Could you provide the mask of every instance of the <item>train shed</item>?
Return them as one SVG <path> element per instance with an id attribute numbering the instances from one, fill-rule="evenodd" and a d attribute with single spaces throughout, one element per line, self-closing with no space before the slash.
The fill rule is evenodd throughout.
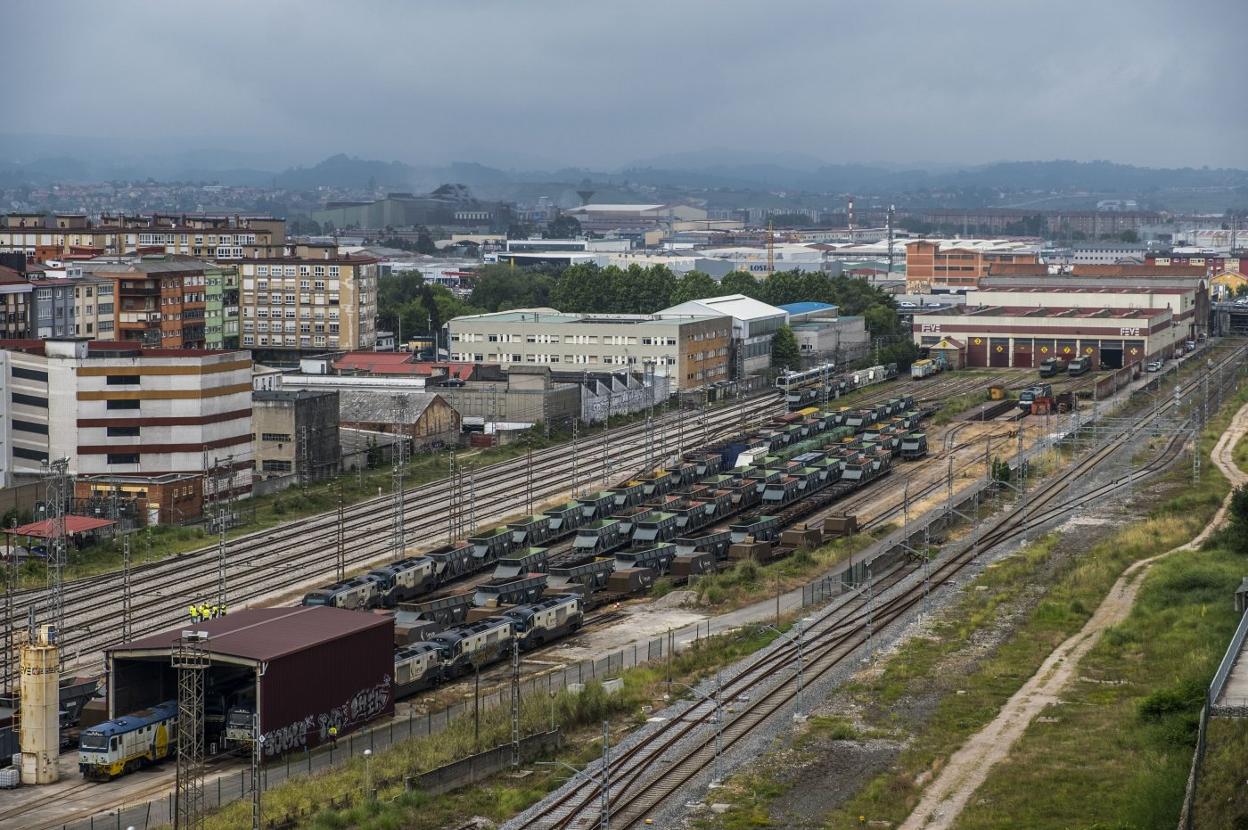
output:
<path id="1" fill-rule="evenodd" d="M 206 633 L 205 649 L 211 661 L 205 679 L 205 736 L 208 743 L 221 739 L 227 713 L 237 706 L 259 712 L 265 754 L 272 756 L 313 747 L 329 739 L 329 727 L 337 727 L 337 735 L 345 735 L 377 717 L 393 713 L 393 618 L 324 606 L 241 610 L 207 622 L 191 624 L 113 647 L 107 651 L 109 714 L 114 717 L 177 698 L 177 675 L 171 664 L 182 630 Z"/>

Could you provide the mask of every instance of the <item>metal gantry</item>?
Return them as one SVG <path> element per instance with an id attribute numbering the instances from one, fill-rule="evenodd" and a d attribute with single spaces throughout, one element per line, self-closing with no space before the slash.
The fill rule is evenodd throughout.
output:
<path id="1" fill-rule="evenodd" d="M 48 529 L 46 570 L 47 578 L 47 621 L 55 626 L 58 632 L 63 631 L 64 615 L 64 595 L 63 572 L 65 564 L 66 540 L 66 515 L 71 494 L 68 470 L 69 458 L 61 458 L 49 463 L 46 468 L 45 497 L 45 514 Z"/>
<path id="2" fill-rule="evenodd" d="M 392 470 L 393 502 L 393 553 L 396 560 L 404 558 L 406 550 L 405 519 L 405 496 L 404 477 L 406 461 L 406 436 L 404 429 L 406 422 L 406 398 L 396 395 L 395 418 L 395 434 L 396 442 L 392 456 L 393 466 Z"/>
<path id="3" fill-rule="evenodd" d="M 204 826 L 204 747 L 205 673 L 210 663 L 206 631 L 184 631 L 174 647 L 172 665 L 177 675 L 178 692 L 177 753 L 177 770 L 174 830 L 197 830 Z"/>

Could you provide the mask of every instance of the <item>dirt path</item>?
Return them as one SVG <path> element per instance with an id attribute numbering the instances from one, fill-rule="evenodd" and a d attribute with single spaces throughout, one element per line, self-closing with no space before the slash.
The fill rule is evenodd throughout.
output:
<path id="1" fill-rule="evenodd" d="M 946 830 L 954 824 L 974 793 L 985 780 L 994 765 L 1007 758 L 1012 748 L 1035 717 L 1051 704 L 1057 702 L 1059 694 L 1075 674 L 1079 661 L 1097 642 L 1106 629 L 1123 621 L 1130 612 L 1144 574 L 1152 564 L 1175 552 L 1198 548 L 1208 536 L 1223 524 L 1231 497 L 1229 493 L 1210 523 L 1190 542 L 1166 552 L 1132 564 L 1119 578 L 1083 628 L 1053 651 L 1038 670 L 1005 704 L 995 719 L 974 735 L 955 753 L 924 791 L 921 801 L 899 830 Z M 1248 483 L 1248 475 L 1235 466 L 1233 456 L 1235 445 L 1248 429 L 1248 404 L 1238 411 L 1212 451 L 1212 459 L 1233 486 Z"/>

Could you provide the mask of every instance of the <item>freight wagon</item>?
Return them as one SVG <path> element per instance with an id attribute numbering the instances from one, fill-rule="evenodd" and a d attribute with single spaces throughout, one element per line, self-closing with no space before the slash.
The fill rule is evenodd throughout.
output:
<path id="1" fill-rule="evenodd" d="M 539 547 L 531 547 L 522 549 L 504 558 L 498 560 L 493 575 L 493 579 L 502 579 L 513 578 L 532 573 L 546 572 L 549 554 L 548 549 Z"/>
<path id="2" fill-rule="evenodd" d="M 531 516 L 508 525 L 511 532 L 513 550 L 519 550 L 529 547 L 535 547 L 540 546 L 556 536 L 557 531 L 551 528 L 552 519 L 548 514 L 539 516 Z"/>
<path id="3" fill-rule="evenodd" d="M 612 519 L 597 519 L 585 525 L 579 529 L 573 542 L 574 551 L 578 554 L 596 556 L 608 553 L 628 543 L 628 538 L 624 533 L 620 521 Z"/>

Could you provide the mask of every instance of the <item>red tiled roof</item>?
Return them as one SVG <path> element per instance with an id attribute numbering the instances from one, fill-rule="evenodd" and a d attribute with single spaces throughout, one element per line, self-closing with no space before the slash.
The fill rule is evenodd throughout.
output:
<path id="1" fill-rule="evenodd" d="M 75 515 L 66 515 L 65 520 L 65 531 L 68 536 L 91 531 L 113 525 L 113 521 Z M 6 531 L 12 535 L 42 538 L 49 538 L 52 534 L 51 520 L 43 520 L 23 525 Z"/>

